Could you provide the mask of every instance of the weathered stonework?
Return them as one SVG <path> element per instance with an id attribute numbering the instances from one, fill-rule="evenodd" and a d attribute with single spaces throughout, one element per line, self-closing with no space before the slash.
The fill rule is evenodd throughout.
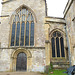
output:
<path id="1" fill-rule="evenodd" d="M 46 40 L 49 40 L 49 44 L 48 42 L 45 47 L 46 47 L 46 65 L 49 65 L 51 61 L 51 63 L 52 63 L 54 68 L 66 68 L 69 66 L 67 59 L 68 61 L 67 56 L 68 58 L 67 52 L 67 48 L 66 50 L 67 45 L 66 40 L 66 35 L 64 27 L 66 24 L 65 20 L 62 18 L 50 17 L 46 17 L 45 20 L 45 30 Z M 64 38 L 64 46 L 65 54 L 65 58 L 60 57 L 62 58 L 53 58 L 52 55 L 52 46 L 51 48 L 52 45 L 51 40 L 51 36 L 53 33 L 53 32 L 57 31 L 58 31 L 62 33 Z M 48 48 L 47 49 L 47 47 L 48 47 Z M 62 61 L 61 62 L 61 60 L 62 60 Z M 63 62 L 63 60 L 64 60 L 64 61 Z M 62 63 L 63 63 L 63 64 L 62 65 Z M 60 64 L 61 64 L 61 65 L 60 66 Z M 66 63 L 66 66 L 65 65 Z M 65 67 L 64 67 L 64 66 L 65 66 Z"/>
<path id="2" fill-rule="evenodd" d="M 73 46 L 75 45 L 75 40 L 74 42 L 75 38 L 75 23 L 74 19 L 75 15 L 75 0 L 70 0 L 67 5 L 65 9 L 64 14 L 66 16 L 64 16 L 66 23 L 68 34 L 70 46 L 71 54 L 71 59 L 72 65 L 75 65 L 75 62 L 74 64 L 75 60 L 75 55 Z"/>
<path id="3" fill-rule="evenodd" d="M 25 48 L 22 50 L 21 48 L 20 52 L 23 51 L 25 49 L 25 50 L 30 52 L 32 56 L 33 57 L 26 57 L 28 58 L 27 61 L 27 71 L 39 71 L 44 72 L 45 62 L 46 64 L 45 57 L 45 40 L 44 25 L 44 19 L 46 14 L 45 11 L 45 1 L 43 0 L 11 0 L 13 1 L 7 0 L 3 0 L 2 5 L 2 11 L 1 15 L 0 19 L 1 17 L 0 32 L 0 39 L 1 45 L 0 49 L 1 47 L 0 52 L 0 71 L 16 71 L 16 60 L 17 58 L 18 57 L 15 58 L 11 56 L 16 49 L 12 49 L 9 45 L 10 41 L 10 33 L 11 29 L 10 31 L 11 23 L 12 15 L 19 9 L 23 6 L 29 9 L 33 13 L 35 21 L 35 28 L 34 32 L 35 30 L 34 37 L 35 37 L 34 42 L 34 49 L 33 47 L 29 49 L 26 49 Z M 36 6 L 33 5 L 35 4 Z M 38 11 L 37 9 L 38 7 Z M 40 15 L 39 13 L 40 11 Z M 27 55 L 29 55 L 28 53 Z M 38 47 L 40 48 L 37 48 Z M 44 48 L 41 48 L 42 47 Z M 17 56 L 17 53 L 16 55 Z"/>
<path id="4" fill-rule="evenodd" d="M 1 63 L 0 68 L 1 70 L 0 71 L 16 71 L 16 65 L 17 57 L 18 53 L 23 52 L 27 54 L 27 71 L 33 71 L 38 72 L 36 71 L 44 72 L 46 63 L 45 58 L 45 48 L 27 48 L 29 49 L 23 48 L 19 48 L 17 49 L 1 49 L 0 54 L 0 65 Z"/>
<path id="5" fill-rule="evenodd" d="M 67 5 L 64 12 L 64 18 L 48 17 L 47 14 L 46 9 L 47 11 L 46 7 L 47 9 L 46 5 L 46 1 L 44 0 L 3 0 L 2 5 L 2 12 L 0 17 L 1 21 L 0 26 L 0 71 L 16 71 L 16 66 L 18 54 L 22 52 L 26 54 L 27 56 L 27 71 L 30 72 L 30 71 L 37 72 L 43 72 L 47 70 L 49 65 L 51 64 L 49 63 L 52 63 L 54 68 L 65 68 L 69 67 L 68 49 L 67 45 L 66 34 L 65 30 L 64 28 L 66 24 L 68 33 L 69 40 L 71 53 L 72 65 L 75 65 L 75 35 L 74 36 L 75 28 L 75 12 L 74 5 L 75 7 L 75 2 L 74 0 L 70 0 Z M 34 46 L 30 47 L 32 46 L 24 47 L 25 46 L 21 47 L 19 46 L 17 47 L 15 46 L 11 47 L 10 44 L 10 36 L 12 19 L 12 15 L 21 8 L 24 7 L 28 9 L 33 13 L 35 22 L 34 33 Z M 53 32 L 55 32 L 56 31 L 61 32 L 62 36 L 63 34 L 64 42 L 64 49 L 65 57 L 54 57 L 53 59 L 52 54 L 52 44 L 51 40 Z M 59 43 L 60 45 L 60 42 Z"/>
<path id="6" fill-rule="evenodd" d="M 1 46 L 2 47 L 8 47 L 9 41 L 10 28 L 11 24 L 11 17 L 14 12 L 19 8 L 22 6 L 25 6 L 29 8 L 33 13 L 34 14 L 35 14 L 36 21 L 35 26 L 35 33 L 38 33 L 36 34 L 35 35 L 36 40 L 35 38 L 36 43 L 35 41 L 35 46 L 38 46 L 36 47 L 41 46 L 45 46 L 45 39 L 44 41 L 45 37 L 45 36 L 43 32 L 44 32 L 44 25 L 45 11 L 45 1 L 43 0 L 36 1 L 34 0 L 31 1 L 27 0 L 22 0 L 24 1 L 18 0 L 13 0 L 15 1 L 6 2 L 8 3 L 3 3 L 2 8 L 2 15 L 1 13 L 2 16 L 6 15 L 10 15 L 6 17 L 1 17 L 1 29 L 2 27 L 1 31 L 1 35 L 3 36 L 0 36 L 4 38 L 0 38 L 2 43 Z M 36 5 L 36 7 L 34 7 L 33 3 L 37 4 Z M 38 11 L 37 9 L 38 7 Z M 40 11 L 40 15 L 39 13 Z M 6 28 L 3 28 L 4 27 Z M 3 41 L 4 40 L 6 41 Z"/>

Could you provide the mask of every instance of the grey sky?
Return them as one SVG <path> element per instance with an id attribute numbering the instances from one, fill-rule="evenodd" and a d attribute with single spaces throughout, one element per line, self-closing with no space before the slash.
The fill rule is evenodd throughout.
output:
<path id="1" fill-rule="evenodd" d="M 63 17 L 63 12 L 68 0 L 47 0 L 47 4 L 48 12 L 48 16 L 59 17 Z M 0 0 L 0 11 L 1 13 L 1 1 L 3 0 Z M 0 15 L 1 15 L 2 14 L 0 14 Z"/>

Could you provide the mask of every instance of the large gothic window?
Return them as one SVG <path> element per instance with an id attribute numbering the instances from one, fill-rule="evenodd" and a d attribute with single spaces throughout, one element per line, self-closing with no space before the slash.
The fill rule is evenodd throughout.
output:
<path id="1" fill-rule="evenodd" d="M 61 33 L 57 31 L 56 31 L 52 34 L 51 38 L 52 48 L 52 57 L 65 57 L 64 46 L 64 41 L 63 37 Z"/>
<path id="2" fill-rule="evenodd" d="M 34 46 L 34 18 L 32 12 L 26 8 L 23 8 L 21 9 L 17 12 L 13 14 L 12 22 L 11 27 L 11 41 L 10 46 Z"/>

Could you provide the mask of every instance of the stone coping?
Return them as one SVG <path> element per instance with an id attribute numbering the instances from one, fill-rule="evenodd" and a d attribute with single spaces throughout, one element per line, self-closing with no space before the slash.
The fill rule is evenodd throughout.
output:
<path id="1" fill-rule="evenodd" d="M 9 17 L 9 15 L 1 15 L 0 17 Z"/>
<path id="2" fill-rule="evenodd" d="M 46 16 L 46 18 L 50 18 L 59 19 L 63 19 L 66 20 L 64 18 L 58 17 Z"/>
<path id="3" fill-rule="evenodd" d="M 46 22 L 58 23 L 62 24 L 66 24 L 65 19 L 63 18 L 59 18 L 46 16 L 45 19 Z"/>
<path id="4" fill-rule="evenodd" d="M 74 0 L 68 0 L 67 4 L 66 5 L 65 9 L 63 13 L 64 15 L 64 19 L 68 11 L 71 6 L 71 4 L 72 4 Z"/>
<path id="5" fill-rule="evenodd" d="M 45 47 L 2 47 L 4 48 L 0 48 L 1 49 L 16 49 L 20 48 L 31 49 L 45 49 Z"/>

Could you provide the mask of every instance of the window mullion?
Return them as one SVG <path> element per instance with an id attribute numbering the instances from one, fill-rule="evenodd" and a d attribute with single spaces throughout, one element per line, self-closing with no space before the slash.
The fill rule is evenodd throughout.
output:
<path id="1" fill-rule="evenodd" d="M 16 25 L 15 32 L 15 36 L 14 47 L 16 44 L 16 36 L 17 28 L 17 24 L 18 22 L 16 20 Z"/>
<path id="2" fill-rule="evenodd" d="M 67 52 L 65 48 L 65 46 L 64 48 L 65 58 L 66 60 L 67 56 L 67 53 L 65 52 Z M 66 44 L 66 41 L 64 41 L 65 40 L 67 39 L 64 37 L 63 37 L 64 47 Z"/>
<path id="3" fill-rule="evenodd" d="M 25 20 L 25 25 L 24 36 L 24 45 L 25 47 L 25 43 L 26 33 L 26 23 L 27 17 Z"/>
<path id="4" fill-rule="evenodd" d="M 57 59 L 57 53 L 56 42 L 56 37 L 54 37 L 55 41 L 55 55 Z"/>
<path id="5" fill-rule="evenodd" d="M 26 18 L 25 17 L 24 46 L 25 46 L 25 41 L 27 41 L 25 40 L 26 39 L 26 22 L 27 22 L 27 12 L 25 13 L 25 16 Z M 27 10 L 26 10 L 27 11 Z"/>
<path id="6" fill-rule="evenodd" d="M 29 21 L 29 47 L 30 45 L 30 37 L 31 25 L 31 21 Z"/>
<path id="7" fill-rule="evenodd" d="M 31 29 L 31 13 L 30 15 L 29 26 L 29 47 L 30 45 L 30 41 Z"/>
<path id="8" fill-rule="evenodd" d="M 19 40 L 19 45 L 20 47 L 21 37 L 21 32 L 22 20 L 20 22 L 20 29 Z"/>
<path id="9" fill-rule="evenodd" d="M 66 59 L 66 51 L 64 46 L 64 55 Z M 63 39 L 63 44 L 65 47 L 64 37 Z"/>
<path id="10" fill-rule="evenodd" d="M 21 12 L 20 23 L 20 30 L 19 41 L 19 47 L 21 43 L 21 32 L 22 20 L 22 9 L 21 7 Z"/>
<path id="11" fill-rule="evenodd" d="M 12 33 L 12 27 L 13 23 L 12 22 L 10 29 L 11 27 L 10 31 L 11 29 L 10 33 L 10 37 L 9 42 L 10 40 L 9 45 L 10 46 L 11 45 Z"/>
<path id="12" fill-rule="evenodd" d="M 53 56 L 52 57 L 52 52 L 53 48 L 52 50 L 52 44 L 53 44 L 51 39 L 51 59 Z M 51 38 L 52 40 L 52 37 Z"/>

